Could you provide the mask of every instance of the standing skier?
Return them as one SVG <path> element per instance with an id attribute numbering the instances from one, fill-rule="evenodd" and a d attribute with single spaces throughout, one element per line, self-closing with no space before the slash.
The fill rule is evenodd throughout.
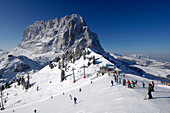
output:
<path id="1" fill-rule="evenodd" d="M 136 82 L 132 81 L 133 89 L 135 87 L 135 83 Z"/>
<path id="2" fill-rule="evenodd" d="M 123 78 L 123 86 L 125 86 L 126 82 L 125 78 L 124 80 Z"/>
<path id="3" fill-rule="evenodd" d="M 113 84 L 113 80 L 111 80 L 111 84 L 113 87 L 114 82 Z"/>
<path id="4" fill-rule="evenodd" d="M 35 109 L 34 112 L 35 113 L 38 111 Z"/>
<path id="5" fill-rule="evenodd" d="M 135 83 L 136 85 L 138 81 L 136 79 Z"/>
<path id="6" fill-rule="evenodd" d="M 81 92 L 81 88 L 79 88 L 79 92 Z"/>
<path id="7" fill-rule="evenodd" d="M 127 84 L 128 82 L 128 88 L 132 88 L 131 85 L 130 81 L 128 80 Z"/>
<path id="8" fill-rule="evenodd" d="M 145 83 L 143 81 L 142 86 L 143 84 L 143 89 L 145 87 Z"/>
<path id="9" fill-rule="evenodd" d="M 116 78 L 116 82 L 118 83 L 118 78 Z"/>
<path id="10" fill-rule="evenodd" d="M 148 92 L 149 98 L 147 99 L 152 99 L 153 98 L 151 93 L 152 89 L 152 86 L 149 82 Z"/>
<path id="11" fill-rule="evenodd" d="M 78 98 L 74 97 L 74 104 L 77 104 L 77 99 Z"/>
<path id="12" fill-rule="evenodd" d="M 116 76 L 114 75 L 115 83 L 116 81 Z"/>
<path id="13" fill-rule="evenodd" d="M 70 95 L 70 99 L 72 100 L 72 95 Z"/>
<path id="14" fill-rule="evenodd" d="M 39 86 L 37 86 L 37 91 L 39 91 Z"/>
<path id="15" fill-rule="evenodd" d="M 119 84 L 121 84 L 121 79 L 119 77 Z"/>

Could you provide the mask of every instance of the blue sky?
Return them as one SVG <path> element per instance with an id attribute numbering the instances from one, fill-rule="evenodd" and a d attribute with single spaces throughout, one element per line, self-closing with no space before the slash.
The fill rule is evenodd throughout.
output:
<path id="1" fill-rule="evenodd" d="M 101 1 L 97 0 L 38 0 L 0 0 L 0 48 L 6 50 L 11 49 L 15 47 L 19 44 L 22 39 L 22 35 L 25 29 L 36 21 L 42 20 L 46 21 L 52 19 L 56 17 L 61 18 L 67 15 L 76 14 L 80 15 L 85 19 L 87 24 L 92 31 L 97 33 L 99 39 L 102 45 L 105 50 L 113 53 L 130 54 L 137 53 L 149 55 L 154 56 L 170 56 L 170 1 L 166 0 L 110 0 L 105 0 Z"/>

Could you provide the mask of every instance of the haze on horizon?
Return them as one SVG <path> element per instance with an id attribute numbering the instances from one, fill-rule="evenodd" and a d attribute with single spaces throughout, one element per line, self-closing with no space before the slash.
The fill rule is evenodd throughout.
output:
<path id="1" fill-rule="evenodd" d="M 56 18 L 56 17 L 61 18 L 67 15 L 76 14 L 81 15 L 85 20 L 91 31 L 96 32 L 102 46 L 106 51 L 114 53 L 127 54 L 135 54 L 133 53 L 149 55 L 153 57 L 170 59 L 170 6 L 170 1 L 162 0 L 144 0 L 140 1 L 132 0 L 117 0 L 109 1 L 111 0 L 100 1 L 94 0 L 92 1 L 88 0 L 84 1 L 74 0 L 28 0 L 1 0 L 0 3 L 0 49 L 8 50 L 18 46 L 22 39 L 22 35 L 25 29 L 36 21 L 44 20 L 45 21 Z"/>

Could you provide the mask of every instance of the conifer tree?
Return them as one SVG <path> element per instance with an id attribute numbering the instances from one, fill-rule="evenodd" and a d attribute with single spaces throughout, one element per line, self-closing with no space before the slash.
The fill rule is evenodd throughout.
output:
<path id="1" fill-rule="evenodd" d="M 52 63 L 52 61 L 50 61 L 49 66 L 52 70 L 54 67 Z"/>
<path id="2" fill-rule="evenodd" d="M 92 65 L 90 64 L 92 63 L 88 62 L 88 66 Z"/>
<path id="3" fill-rule="evenodd" d="M 61 68 L 61 64 L 59 60 L 58 65 L 58 69 L 60 69 Z"/>
<path id="4" fill-rule="evenodd" d="M 94 55 L 93 57 L 93 65 L 97 64 L 96 63 L 96 60 Z"/>
<path id="5" fill-rule="evenodd" d="M 83 54 L 83 59 L 86 60 L 86 49 Z"/>
<path id="6" fill-rule="evenodd" d="M 61 82 L 63 82 L 65 78 L 65 71 L 63 69 L 61 72 Z"/>

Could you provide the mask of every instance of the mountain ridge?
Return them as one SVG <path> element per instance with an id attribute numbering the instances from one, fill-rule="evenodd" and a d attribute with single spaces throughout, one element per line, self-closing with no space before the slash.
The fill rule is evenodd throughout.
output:
<path id="1" fill-rule="evenodd" d="M 40 54 L 45 53 L 51 51 L 56 52 L 67 51 L 77 47 L 87 47 L 95 49 L 99 51 L 104 52 L 104 50 L 100 44 L 96 33 L 90 31 L 90 30 L 86 24 L 85 20 L 80 16 L 76 14 L 71 14 L 73 15 L 68 15 L 60 19 L 56 18 L 54 20 L 44 21 L 37 21 L 33 24 L 29 26 L 26 30 L 25 29 L 23 35 L 23 39 L 21 42 L 18 46 L 20 48 L 21 48 L 32 51 L 36 54 Z"/>

